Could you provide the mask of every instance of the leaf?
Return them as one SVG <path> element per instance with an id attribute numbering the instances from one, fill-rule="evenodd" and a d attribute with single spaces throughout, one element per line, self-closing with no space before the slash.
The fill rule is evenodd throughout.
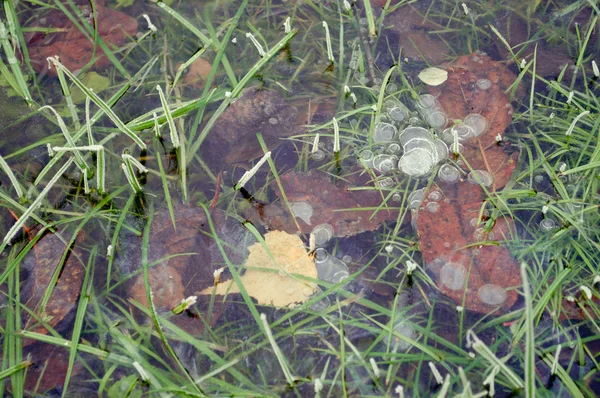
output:
<path id="1" fill-rule="evenodd" d="M 102 76 L 95 72 L 88 72 L 83 76 L 82 81 L 86 87 L 93 90 L 96 94 L 101 92 L 108 88 L 111 83 L 109 78 Z M 81 103 L 85 101 L 86 96 L 83 92 L 79 87 L 75 86 L 72 90 L 72 98 L 75 103 Z"/>
<path id="2" fill-rule="evenodd" d="M 437 86 L 445 82 L 448 78 L 448 73 L 446 70 L 434 67 L 430 67 L 425 69 L 419 73 L 418 78 L 426 84 L 432 86 Z"/>
<path id="3" fill-rule="evenodd" d="M 287 307 L 296 303 L 303 303 L 316 291 L 316 285 L 293 275 L 295 274 L 317 279 L 317 272 L 313 260 L 309 257 L 304 244 L 298 236 L 279 231 L 271 231 L 264 236 L 266 246 L 269 253 L 261 243 L 256 243 L 249 247 L 249 255 L 245 265 L 246 271 L 241 278 L 245 290 L 262 305 L 271 305 L 279 307 Z M 216 288 L 216 294 L 223 295 L 230 293 L 240 293 L 239 287 L 232 281 L 219 284 Z M 199 293 L 207 295 L 212 294 L 214 288 L 210 287 Z M 257 268 L 273 270 L 274 271 L 262 270 Z"/>

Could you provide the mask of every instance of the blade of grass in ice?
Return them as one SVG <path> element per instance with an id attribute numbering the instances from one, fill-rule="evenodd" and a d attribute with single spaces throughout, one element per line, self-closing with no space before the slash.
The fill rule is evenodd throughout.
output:
<path id="1" fill-rule="evenodd" d="M 67 110 L 68 110 L 74 125 L 76 129 L 80 129 L 81 125 L 77 113 L 77 109 L 73 101 L 69 87 L 67 83 L 63 71 L 57 68 L 57 76 L 59 80 L 64 99 L 65 98 Z"/>
<path id="2" fill-rule="evenodd" d="M 181 15 L 175 10 L 165 3 L 165 2 L 157 0 L 151 0 L 151 2 L 158 6 L 158 7 L 162 9 L 169 15 L 175 19 L 194 35 L 199 38 L 203 45 L 207 47 L 212 46 L 212 41 L 190 22 Z"/>
<path id="3" fill-rule="evenodd" d="M 111 107 L 93 92 L 89 89 L 57 59 L 54 57 L 49 57 L 49 61 L 53 63 L 57 69 L 61 69 L 70 79 L 75 85 L 81 89 L 83 93 L 93 101 L 98 107 L 102 109 L 120 131 L 129 137 L 142 149 L 147 149 L 145 143 L 132 131 L 128 128 L 112 110 Z"/>
<path id="4" fill-rule="evenodd" d="M 19 65 L 18 61 L 8 38 L 8 32 L 3 22 L 0 19 L 0 44 L 4 50 L 8 64 L 11 66 L 12 77 L 18 88 L 17 92 L 28 104 L 32 103 L 32 98 L 26 82 Z"/>
<path id="5" fill-rule="evenodd" d="M 535 335 L 533 305 L 533 300 L 527 274 L 527 264 L 523 261 L 520 268 L 523 287 L 523 294 L 525 298 L 525 310 L 523 314 L 525 321 L 525 384 L 525 393 L 526 397 L 531 398 L 535 397 L 536 388 L 535 381 L 535 360 L 536 356 L 535 349 Z"/>
<path id="6" fill-rule="evenodd" d="M 193 158 L 213 126 L 216 121 L 230 104 L 233 100 L 237 98 L 248 83 L 255 77 L 259 70 L 286 46 L 297 33 L 297 30 L 294 29 L 283 38 L 266 53 L 264 57 L 260 58 L 257 62 L 246 74 L 232 90 L 230 96 L 225 98 L 221 104 L 206 123 L 198 138 L 196 140 L 190 147 L 188 153 L 189 159 Z"/>
<path id="7" fill-rule="evenodd" d="M 62 396 L 65 397 L 68 390 L 70 380 L 78 350 L 79 342 L 83 325 L 87 310 L 87 306 L 92 289 L 93 272 L 96 259 L 97 250 L 97 246 L 95 246 L 90 254 L 87 266 L 85 269 L 84 279 L 81 288 L 81 292 L 79 296 L 79 301 L 75 318 L 74 324 L 72 329 L 71 344 L 69 352 L 68 366 L 65 375 L 62 391 Z"/>
<path id="8" fill-rule="evenodd" d="M 39 110 L 42 111 L 46 109 L 50 110 L 54 115 L 56 119 L 62 133 L 69 146 L 76 149 L 72 150 L 75 157 L 75 160 L 79 168 L 83 170 L 88 170 L 89 168 L 86 163 L 78 149 L 76 147 L 76 142 L 71 135 L 66 126 L 62 118 L 54 108 L 48 105 L 47 105 L 40 108 Z"/>
<path id="9" fill-rule="evenodd" d="M 129 210 L 133 204 L 135 200 L 135 195 L 130 195 L 127 201 L 121 210 L 118 220 L 114 227 L 114 231 L 112 237 L 110 245 L 113 249 L 117 246 L 118 241 L 120 232 L 126 218 L 129 214 Z M 112 267 L 115 257 L 113 251 L 112 255 L 107 256 L 108 263 L 107 268 L 106 290 L 110 290 L 110 282 L 112 275 Z M 126 189 L 125 185 L 121 190 Z"/>
<path id="10" fill-rule="evenodd" d="M 375 23 L 373 11 L 370 0 L 364 0 L 363 3 L 364 8 L 365 12 L 365 16 L 367 19 L 368 30 L 369 34 L 372 38 L 376 37 L 377 34 L 375 26 Z"/>
<path id="11" fill-rule="evenodd" d="M 173 80 L 171 87 L 175 87 L 179 81 L 180 78 L 184 71 L 199 58 L 206 52 L 208 48 L 204 47 L 205 48 L 202 48 L 194 54 L 184 63 L 180 66 L 179 67 Z"/>
<path id="12" fill-rule="evenodd" d="M 171 114 L 169 106 L 167 102 L 163 91 L 159 84 L 155 87 L 159 93 L 160 100 L 162 105 L 165 116 L 169 127 L 170 133 L 170 138 L 174 148 L 179 148 L 180 144 L 179 137 L 173 118 Z"/>
<path id="13" fill-rule="evenodd" d="M 10 376 L 15 373 L 20 371 L 32 365 L 34 363 L 33 362 L 29 360 L 25 360 L 20 363 L 10 367 L 2 371 L 0 371 L 0 380 L 2 380 Z"/>
<path id="14" fill-rule="evenodd" d="M 155 139 L 154 143 L 154 147 L 161 180 L 165 197 L 165 199 L 172 223 L 174 230 L 176 229 L 174 211 L 173 204 L 169 189 L 165 171 L 160 154 L 160 149 L 157 141 Z M 158 126 L 155 127 L 158 128 Z"/>
<path id="15" fill-rule="evenodd" d="M 18 198 L 22 201 L 25 199 L 24 196 L 24 192 L 20 184 L 11 169 L 2 156 L 0 156 L 0 168 L 6 173 L 10 180 L 13 187 L 14 188 Z"/>

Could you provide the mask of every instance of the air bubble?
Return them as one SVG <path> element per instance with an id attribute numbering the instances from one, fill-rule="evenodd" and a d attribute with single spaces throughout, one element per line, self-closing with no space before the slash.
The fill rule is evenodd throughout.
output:
<path id="1" fill-rule="evenodd" d="M 381 122 L 376 124 L 373 133 L 373 139 L 375 142 L 379 142 L 392 141 L 395 136 L 397 132 L 396 127 L 388 123 Z"/>
<path id="2" fill-rule="evenodd" d="M 390 177 L 383 177 L 385 178 L 378 179 L 377 182 L 378 185 L 383 188 L 388 188 L 394 186 L 394 182 L 392 178 Z"/>
<path id="3" fill-rule="evenodd" d="M 418 209 L 424 197 L 425 191 L 424 189 L 420 189 L 413 191 L 408 197 L 408 203 L 409 209 L 414 210 Z"/>
<path id="4" fill-rule="evenodd" d="M 313 208 L 309 203 L 305 202 L 294 202 L 289 204 L 295 217 L 299 218 L 304 221 L 307 225 L 311 225 L 311 221 L 310 219 L 313 214 Z"/>
<path id="5" fill-rule="evenodd" d="M 315 235 L 315 244 L 318 246 L 323 246 L 330 241 L 334 234 L 334 230 L 332 225 L 327 223 L 323 223 L 318 225 L 314 227 L 311 233 Z"/>
<path id="6" fill-rule="evenodd" d="M 428 196 L 428 200 L 436 202 L 442 200 L 442 196 L 441 192 L 437 191 L 431 191 Z"/>
<path id="7" fill-rule="evenodd" d="M 271 125 L 277 125 L 279 122 L 277 118 L 273 117 L 268 120 Z"/>
<path id="8" fill-rule="evenodd" d="M 410 176 L 419 177 L 426 175 L 431 172 L 431 170 L 435 162 L 432 154 L 428 150 L 418 148 L 404 154 L 400 160 L 398 167 L 402 170 L 402 172 Z"/>
<path id="9" fill-rule="evenodd" d="M 544 218 L 540 223 L 540 229 L 545 232 L 549 232 L 555 229 L 556 228 L 556 224 L 554 220 L 550 218 Z"/>
<path id="10" fill-rule="evenodd" d="M 398 86 L 394 83 L 389 83 L 386 87 L 386 93 L 389 94 L 395 93 L 398 89 Z"/>
<path id="11" fill-rule="evenodd" d="M 472 184 L 477 185 L 482 185 L 485 187 L 491 187 L 494 181 L 494 177 L 488 172 L 483 170 L 474 170 L 468 174 L 467 180 Z"/>
<path id="12" fill-rule="evenodd" d="M 464 124 L 457 124 L 456 126 L 452 127 L 450 132 L 452 137 L 452 142 L 454 139 L 454 134 L 456 134 L 458 138 L 459 141 L 463 141 L 475 136 L 474 130 L 471 126 Z"/>
<path id="13" fill-rule="evenodd" d="M 435 202 L 428 202 L 426 206 L 427 211 L 431 213 L 436 213 L 439 209 L 439 204 Z"/>
<path id="14" fill-rule="evenodd" d="M 425 118 L 428 124 L 432 127 L 438 129 L 440 129 L 445 126 L 447 122 L 447 118 L 445 114 L 439 111 L 435 111 L 425 116 Z"/>
<path id="15" fill-rule="evenodd" d="M 325 152 L 319 149 L 314 152 L 311 153 L 311 158 L 316 161 L 320 161 L 324 159 L 325 157 Z"/>
<path id="16" fill-rule="evenodd" d="M 396 143 L 391 143 L 387 148 L 387 152 L 390 154 L 394 155 L 399 154 L 402 150 L 401 146 L 400 145 Z"/>
<path id="17" fill-rule="evenodd" d="M 486 79 L 481 79 L 476 82 L 477 87 L 482 90 L 487 90 L 492 87 L 492 83 L 490 80 Z"/>
<path id="18" fill-rule="evenodd" d="M 460 264 L 450 262 L 445 264 L 442 268 L 440 272 L 440 278 L 443 285 L 452 290 L 459 290 L 463 288 L 466 276 L 466 270 L 464 266 Z"/>
<path id="19" fill-rule="evenodd" d="M 487 129 L 488 125 L 487 120 L 482 115 L 478 114 L 470 114 L 463 120 L 464 124 L 472 128 L 474 136 L 479 136 Z"/>
<path id="20" fill-rule="evenodd" d="M 401 121 L 405 120 L 408 115 L 408 114 L 407 110 L 400 107 L 394 107 L 388 111 L 389 116 L 394 120 L 397 122 L 401 122 Z"/>
<path id="21" fill-rule="evenodd" d="M 415 138 L 419 138 L 431 140 L 433 138 L 431 134 L 426 128 L 420 127 L 411 126 L 401 131 L 399 135 L 399 139 L 400 143 L 404 146 L 409 141 Z"/>
<path id="22" fill-rule="evenodd" d="M 373 160 L 373 168 L 379 172 L 384 173 L 389 171 L 395 168 L 395 165 L 397 158 L 386 154 L 378 154 Z"/>
<path id="23" fill-rule="evenodd" d="M 439 177 L 441 181 L 448 183 L 453 183 L 458 181 L 459 179 L 460 174 L 459 170 L 455 167 L 451 165 L 447 164 L 441 166 L 438 172 L 438 177 Z"/>
<path id="24" fill-rule="evenodd" d="M 402 195 L 398 194 L 399 193 L 394 193 L 392 196 L 392 201 L 397 202 L 401 202 L 402 200 Z"/>
<path id="25" fill-rule="evenodd" d="M 478 290 L 478 295 L 480 300 L 484 303 L 491 306 L 497 306 L 501 305 L 505 303 L 507 299 L 507 294 L 505 289 L 498 285 L 494 284 L 488 284 L 481 286 Z"/>
<path id="26" fill-rule="evenodd" d="M 437 106 L 437 99 L 432 95 L 428 94 L 424 94 L 418 97 L 420 98 L 418 99 L 416 104 L 419 108 L 424 109 L 435 109 Z"/>

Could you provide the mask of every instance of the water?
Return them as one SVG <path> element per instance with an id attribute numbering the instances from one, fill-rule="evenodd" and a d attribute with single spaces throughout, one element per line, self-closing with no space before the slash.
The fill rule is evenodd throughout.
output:
<path id="1" fill-rule="evenodd" d="M 321 396 L 391 396 L 401 386 L 406 396 L 436 396 L 440 390 L 429 362 L 450 379 L 449 395 L 463 393 L 458 367 L 465 369 L 474 394 L 487 392 L 492 365 L 473 347 L 467 347 L 466 331 L 472 328 L 498 359 L 511 355 L 507 365 L 518 379 L 525 380 L 525 351 L 525 282 L 530 287 L 534 319 L 536 389 L 564 397 L 598 390 L 598 375 L 587 357 L 573 360 L 575 352 L 598 353 L 596 332 L 598 240 L 597 127 L 597 30 L 588 30 L 598 11 L 587 2 L 498 2 L 491 4 L 428 1 L 392 6 L 384 17 L 381 4 L 372 0 L 373 25 L 359 3 L 280 3 L 138 3 L 116 7 L 116 2 L 96 3 L 97 31 L 114 55 L 108 58 L 91 41 L 90 4 L 64 3 L 86 32 L 74 28 L 62 11 L 23 3 L 15 4 L 14 18 L 25 31 L 5 41 L 0 58 L 7 67 L 0 78 L 0 152 L 22 189 L 22 199 L 5 170 L 0 174 L 3 236 L 16 233 L 0 262 L 4 369 L 11 368 L 31 354 L 33 363 L 22 386 L 30 396 L 62 393 L 72 338 L 80 342 L 66 395 L 115 394 L 171 394 L 313 396 L 321 380 Z M 212 289 L 244 274 L 252 246 L 271 230 L 283 230 L 300 241 L 268 247 L 276 265 L 256 264 L 257 283 L 245 292 L 211 297 Z M 86 129 L 86 97 L 69 75 L 65 78 L 75 104 L 71 107 L 47 58 L 54 55 L 97 95 L 89 104 L 90 130 Z M 267 297 L 289 297 L 286 277 L 305 287 L 308 302 L 272 307 Z M 417 76 L 429 65 L 448 71 L 448 81 L 427 87 Z M 300 260 L 284 258 L 294 251 L 316 264 L 313 276 L 291 272 Z M 523 392 L 502 371 L 495 384 L 497 396 Z M 23 341 L 22 356 L 7 355 L 22 328 L 40 334 Z M 43 249 L 60 235 L 71 251 Z M 14 375 L 1 391 L 10 396 L 22 379 Z M 9 51 L 27 44 L 30 64 Z M 233 187 L 269 153 L 239 190 Z M 72 145 L 83 147 L 78 153 L 46 149 Z M 554 359 L 563 370 L 544 381 Z M 41 343 L 49 334 L 46 325 L 55 329 L 56 344 Z M 65 132 L 52 112 L 39 108 L 47 103 L 61 115 Z M 123 153 L 141 163 L 122 169 Z M 98 170 L 106 169 L 104 193 L 99 191 Z M 45 322 L 34 326 L 23 305 Z M 263 312 L 275 338 L 270 339 L 259 314 Z M 262 288 L 267 303 L 259 304 L 253 293 Z M 74 159 L 63 175 L 54 176 L 67 159 Z M 9 79 L 19 64 L 25 80 Z M 31 105 L 22 100 L 23 86 L 31 92 Z M 182 300 L 196 296 L 196 303 L 183 310 Z M 299 32 L 285 39 L 285 25 Z M 30 232 L 13 225 L 19 216 Z M 47 288 L 46 314 L 39 307 Z M 19 281 L 21 307 L 14 306 Z M 545 339 L 544 330 L 563 334 Z M 531 80 L 536 44 L 535 83 Z M 74 263 L 85 272 L 70 273 Z M 2 18 L 10 33 L 17 28 Z M 408 272 L 407 260 L 419 265 Z"/>

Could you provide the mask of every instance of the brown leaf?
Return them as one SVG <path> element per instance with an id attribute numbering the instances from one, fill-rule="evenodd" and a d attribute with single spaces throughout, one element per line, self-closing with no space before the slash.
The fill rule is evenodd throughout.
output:
<path id="1" fill-rule="evenodd" d="M 65 237 L 61 238 L 58 234 L 52 234 L 48 233 L 41 238 L 23 260 L 22 268 L 28 271 L 28 276 L 22 288 L 22 296 L 24 304 L 43 318 L 52 317 L 45 320 L 53 328 L 57 328 L 58 324 L 65 319 L 66 323 L 76 308 L 84 276 L 84 263 L 83 252 L 76 248 L 69 254 L 64 264 L 58 280 L 54 287 L 48 303 L 43 312 L 39 307 L 46 290 L 49 286 L 53 275 L 66 249 L 64 241 Z M 25 314 L 23 317 L 26 328 L 33 324 L 37 324 L 38 321 Z M 48 331 L 43 325 L 35 326 L 31 331 L 44 334 Z"/>
<path id="2" fill-rule="evenodd" d="M 308 223 L 301 218 L 296 218 L 302 233 L 310 233 L 317 224 L 328 223 L 333 226 L 334 236 L 342 237 L 355 235 L 367 231 L 375 230 L 385 221 L 398 219 L 398 211 L 389 210 L 385 207 L 376 212 L 375 210 L 383 201 L 381 192 L 374 190 L 352 190 L 350 185 L 339 181 L 334 183 L 328 175 L 315 169 L 305 174 L 290 172 L 281 176 L 281 181 L 286 197 L 290 203 L 306 203 L 312 207 L 313 214 Z M 279 229 L 291 232 L 297 232 L 296 225 L 289 212 L 276 205 L 269 205 L 264 208 L 261 220 L 267 224 L 271 229 Z M 356 187 L 364 187 L 361 181 Z M 276 190 L 277 195 L 281 196 L 280 191 Z"/>
<path id="3" fill-rule="evenodd" d="M 189 66 L 188 71 L 183 80 L 184 85 L 198 86 L 201 87 L 204 80 L 209 74 L 212 68 L 210 62 L 202 58 L 198 58 Z"/>
<path id="4" fill-rule="evenodd" d="M 94 43 L 88 38 L 59 10 L 52 10 L 27 28 L 59 29 L 59 31 L 47 34 L 40 32 L 35 32 L 27 36 L 29 54 L 33 67 L 40 73 L 47 73 L 52 76 L 56 76 L 55 68 L 48 69 L 47 57 L 58 55 L 61 61 L 69 70 L 74 71 L 80 70 L 91 60 L 93 54 L 97 58 L 94 64 L 95 68 L 100 69 L 110 65 L 110 61 L 99 46 L 94 50 Z M 129 37 L 136 36 L 138 25 L 135 19 L 121 12 L 112 10 L 99 3 L 96 6 L 99 35 L 109 47 L 122 45 Z"/>
<path id="5" fill-rule="evenodd" d="M 436 65 L 441 63 L 447 59 L 450 50 L 445 43 L 429 32 L 433 30 L 438 30 L 443 28 L 443 26 L 422 15 L 413 7 L 408 4 L 385 16 L 384 25 L 391 27 L 383 31 L 383 36 L 389 36 L 393 34 L 394 38 L 390 37 L 390 43 L 394 43 L 396 36 L 402 51 L 402 58 L 406 57 L 411 61 L 424 61 L 428 63 Z"/>

